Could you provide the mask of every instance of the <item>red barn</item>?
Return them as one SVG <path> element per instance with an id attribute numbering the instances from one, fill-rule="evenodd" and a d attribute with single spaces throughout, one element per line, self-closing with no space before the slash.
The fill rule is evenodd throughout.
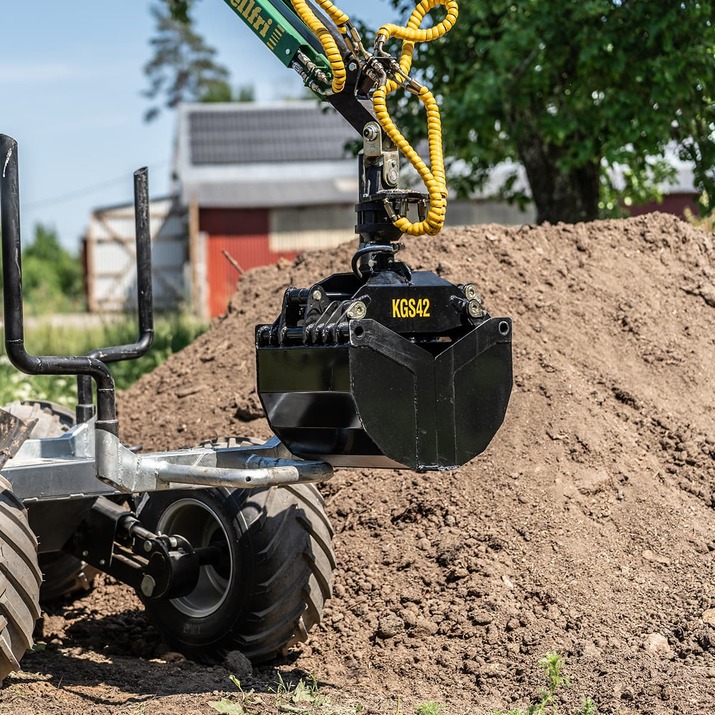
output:
<path id="1" fill-rule="evenodd" d="M 182 203 L 189 208 L 189 235 L 192 299 L 196 312 L 212 317 L 223 313 L 242 271 L 272 263 L 283 257 L 291 259 L 303 250 L 330 247 L 354 237 L 354 207 L 357 197 L 356 161 L 345 145 L 356 137 L 355 132 L 334 110 L 319 106 L 317 102 L 296 101 L 277 104 L 189 104 L 180 106 L 175 168 Z"/>

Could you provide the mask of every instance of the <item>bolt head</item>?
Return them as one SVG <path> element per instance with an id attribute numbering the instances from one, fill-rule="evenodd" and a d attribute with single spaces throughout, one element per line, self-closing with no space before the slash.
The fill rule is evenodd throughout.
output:
<path id="1" fill-rule="evenodd" d="M 478 300 L 470 300 L 467 307 L 468 314 L 473 318 L 478 318 L 483 316 L 484 312 L 482 305 Z"/>
<path id="2" fill-rule="evenodd" d="M 367 308 L 364 302 L 360 301 L 355 301 L 349 308 L 347 312 L 348 318 L 356 320 L 360 320 L 365 318 L 367 312 Z"/>
<path id="3" fill-rule="evenodd" d="M 148 575 L 144 575 L 141 582 L 140 587 L 143 594 L 147 597 L 151 597 L 153 594 L 156 587 L 156 583 L 152 576 Z"/>
<path id="4" fill-rule="evenodd" d="M 468 300 L 475 300 L 479 301 L 480 297 L 477 288 L 472 284 L 468 284 L 464 286 L 464 293 Z"/>
<path id="5" fill-rule="evenodd" d="M 313 291 L 312 296 L 313 300 L 315 301 L 319 301 L 322 299 L 322 295 L 321 290 L 317 289 Z"/>
<path id="6" fill-rule="evenodd" d="M 375 141 L 379 135 L 379 131 L 377 127 L 374 123 L 370 123 L 365 126 L 363 130 L 363 135 L 366 140 L 371 141 Z"/>

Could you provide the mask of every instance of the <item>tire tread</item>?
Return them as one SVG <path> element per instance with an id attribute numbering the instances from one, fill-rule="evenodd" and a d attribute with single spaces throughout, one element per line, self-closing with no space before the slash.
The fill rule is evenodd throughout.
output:
<path id="1" fill-rule="evenodd" d="M 11 672 L 18 669 L 21 658 L 33 642 L 32 635 L 35 623 L 40 614 L 39 599 L 40 573 L 37 561 L 37 542 L 33 532 L 29 528 L 26 511 L 14 496 L 6 479 L 0 476 L 0 681 Z"/>

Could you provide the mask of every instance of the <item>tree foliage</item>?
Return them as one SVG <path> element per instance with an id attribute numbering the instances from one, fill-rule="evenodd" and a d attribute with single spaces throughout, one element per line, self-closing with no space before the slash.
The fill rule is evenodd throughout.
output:
<path id="1" fill-rule="evenodd" d="M 190 22 L 189 12 L 193 4 L 193 0 L 165 0 L 168 9 L 173 19 L 180 22 L 187 24 Z"/>
<path id="2" fill-rule="evenodd" d="M 23 296 L 28 311 L 34 314 L 63 312 L 82 310 L 84 306 L 83 270 L 80 259 L 66 250 L 61 244 L 55 230 L 37 223 L 32 240 L 23 247 L 22 260 Z M 2 285 L 2 276 L 0 272 L 0 289 Z"/>
<path id="3" fill-rule="evenodd" d="M 23 285 L 28 304 L 37 312 L 58 312 L 81 309 L 83 304 L 84 297 L 82 267 L 79 258 L 71 254 L 61 245 L 55 230 L 39 224 L 35 227 L 35 237 L 23 251 Z"/>
<path id="4" fill-rule="evenodd" d="M 715 204 L 715 108 L 714 16 L 712 0 L 683 0 L 669 4 L 636 0 L 586 0 L 562 3 L 550 0 L 470 0 L 461 3 L 459 22 L 443 40 L 420 47 L 415 68 L 441 94 L 447 150 L 461 168 L 456 182 L 464 192 L 483 183 L 495 165 L 505 160 L 520 162 L 525 168 L 539 220 L 589 220 L 606 210 L 611 199 L 641 201 L 653 197 L 658 182 L 671 173 L 663 159 L 666 148 L 675 142 L 683 156 L 695 161 L 697 187 L 707 195 L 711 211 Z M 402 120 L 418 127 L 424 121 L 402 106 Z M 408 12 L 415 5 L 405 0 L 390 0 L 394 6 Z M 502 188 L 504 196 L 515 198 L 513 177 Z"/>
<path id="5" fill-rule="evenodd" d="M 173 109 L 182 101 L 224 101 L 233 94 L 229 82 L 229 71 L 216 60 L 216 51 L 205 42 L 203 38 L 194 28 L 187 2 L 166 1 L 152 5 L 151 12 L 156 24 L 156 35 L 149 40 L 155 54 L 143 69 L 149 81 L 149 89 L 143 94 L 152 100 L 160 100 L 145 113 L 145 121 L 152 121 L 160 112 L 162 107 Z"/>
<path id="6" fill-rule="evenodd" d="M 229 80 L 229 71 L 215 59 L 216 53 L 196 31 L 190 12 L 195 4 L 194 0 L 165 0 L 160 4 L 153 5 L 151 10 L 156 22 L 156 34 L 150 41 L 154 51 L 152 59 L 145 66 L 145 73 L 150 81 L 150 88 L 144 94 L 152 100 L 163 96 L 165 108 L 172 109 L 182 101 L 213 102 L 250 102 L 255 100 L 255 90 L 253 85 L 241 85 L 234 89 Z M 152 121 L 159 113 L 162 107 L 155 105 L 145 113 L 145 121 Z"/>

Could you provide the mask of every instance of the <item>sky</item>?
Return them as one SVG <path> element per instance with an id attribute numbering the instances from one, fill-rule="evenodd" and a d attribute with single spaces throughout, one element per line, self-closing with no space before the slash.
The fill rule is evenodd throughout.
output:
<path id="1" fill-rule="evenodd" d="M 150 103 L 141 93 L 148 85 L 142 69 L 151 56 L 149 40 L 154 30 L 149 0 L 72 0 L 64 3 L 57 0 L 1 0 L 0 24 L 3 30 L 0 45 L 0 131 L 18 140 L 22 234 L 26 240 L 32 236 L 37 222 L 56 229 L 65 248 L 77 250 L 93 209 L 132 201 L 132 173 L 138 168 L 148 165 L 150 194 L 155 197 L 168 194 L 175 129 L 175 114 L 165 111 L 149 125 L 142 118 Z M 218 60 L 231 70 L 233 85 L 254 84 L 259 102 L 300 95 L 302 85 L 296 74 L 281 65 L 222 0 L 200 0 L 194 14 L 198 31 L 218 52 Z M 349 15 L 361 15 L 372 28 L 397 19 L 387 0 L 338 0 L 336 4 Z"/>

